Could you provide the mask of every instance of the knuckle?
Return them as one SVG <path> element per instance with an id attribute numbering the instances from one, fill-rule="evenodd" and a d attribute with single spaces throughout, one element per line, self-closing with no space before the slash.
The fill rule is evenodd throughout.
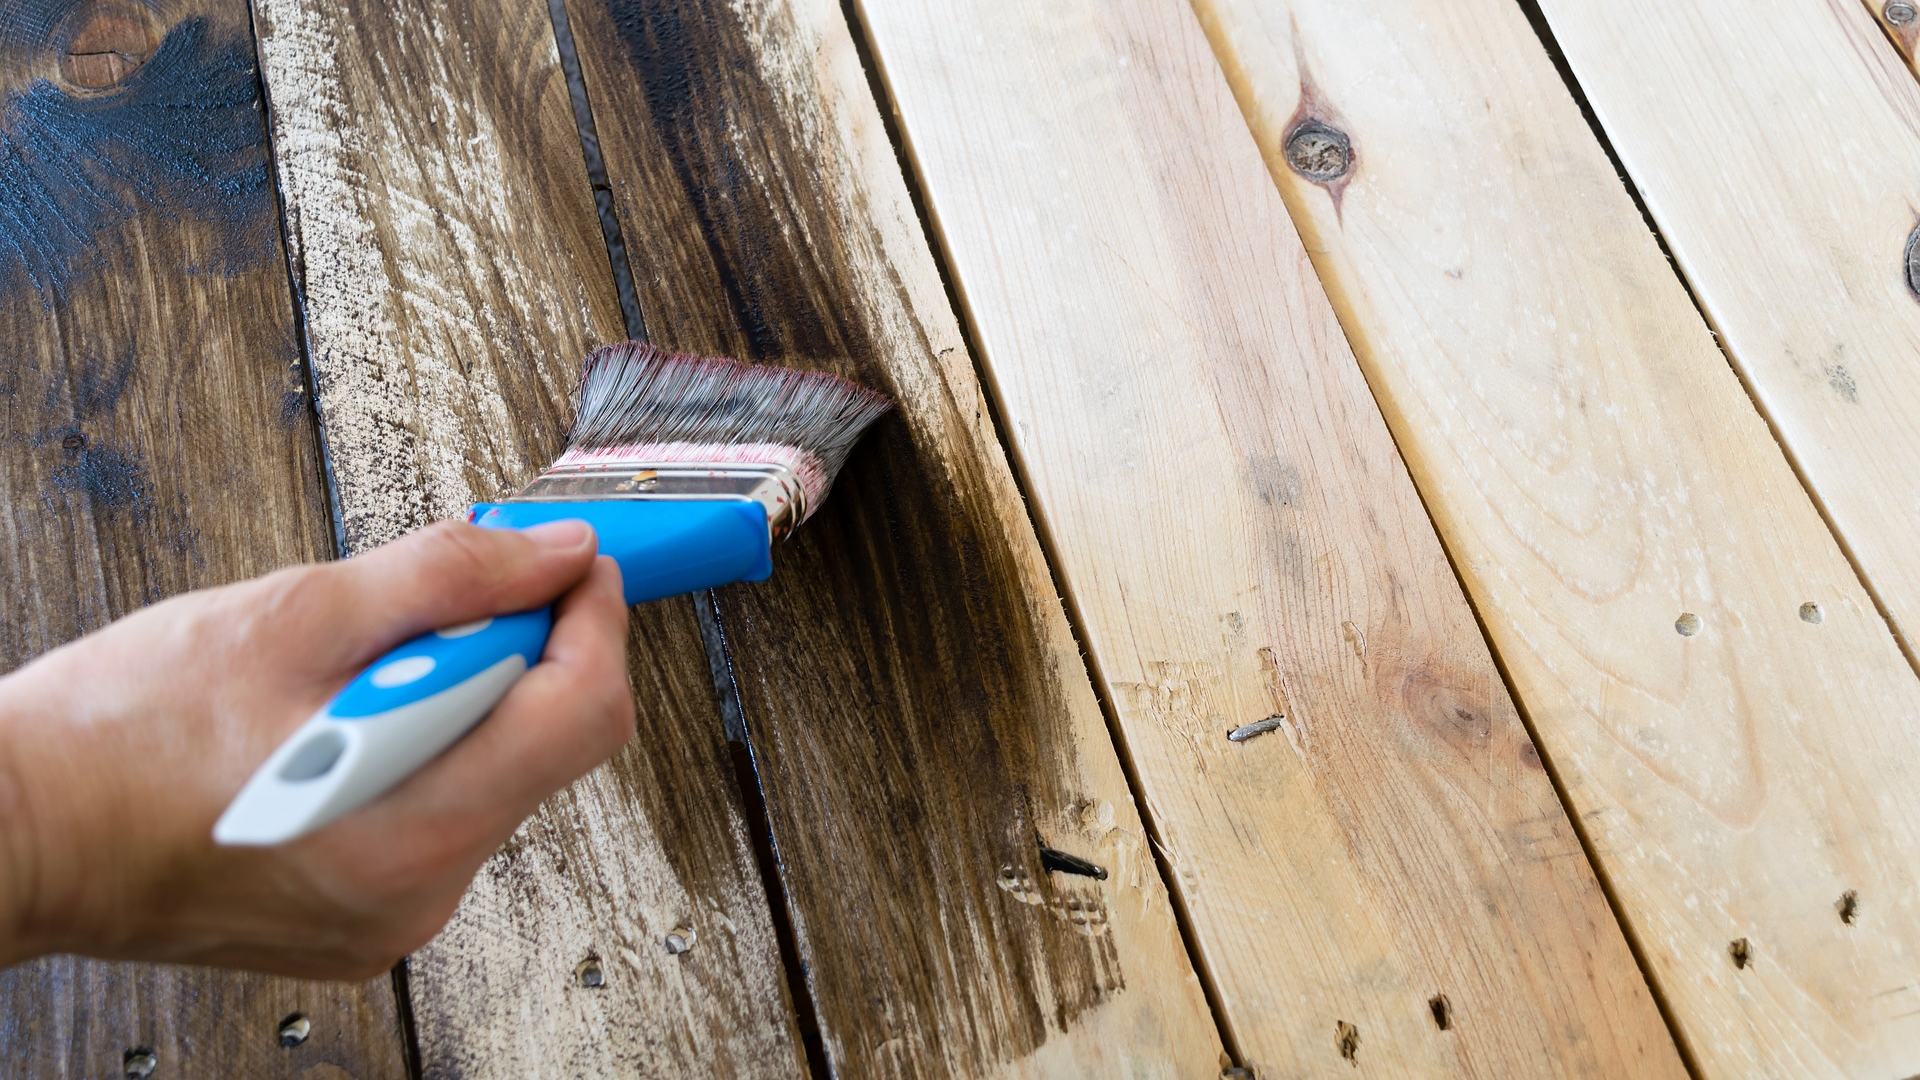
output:
<path id="1" fill-rule="evenodd" d="M 237 616 L 233 621 L 244 637 L 252 637 L 261 627 L 277 629 L 327 620 L 331 593 L 325 569 L 320 566 L 307 564 L 277 570 L 257 580 L 247 595 L 234 597 Z"/>
<path id="2" fill-rule="evenodd" d="M 484 587 L 494 584 L 499 575 L 497 554 L 482 530 L 462 522 L 444 521 L 432 525 L 421 534 L 421 544 L 425 557 L 435 572 L 469 584 Z"/>

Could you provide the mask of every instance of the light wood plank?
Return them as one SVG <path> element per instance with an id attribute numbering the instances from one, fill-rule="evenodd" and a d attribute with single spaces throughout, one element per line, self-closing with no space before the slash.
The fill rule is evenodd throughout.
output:
<path id="1" fill-rule="evenodd" d="M 569 7 L 648 326 L 662 344 L 835 369 L 894 394 L 900 405 L 859 450 L 823 511 L 778 552 L 772 581 L 723 590 L 720 600 L 829 1069 L 844 1076 L 1217 1076 L 1221 1047 L 1095 697 L 992 425 L 979 385 L 839 5 L 832 0 L 721 3 L 585 0 Z M 1040 843 L 1102 866 L 1105 880 L 1046 870 Z"/>
<path id="2" fill-rule="evenodd" d="M 1855 3 L 1766 0 L 1743 6 L 1739 21 L 1749 32 L 1730 33 L 1724 6 L 1702 0 L 1630 0 L 1602 5 L 1544 0 L 1541 7 L 1634 182 L 1737 367 L 1904 638 L 1920 623 L 1920 546 L 1911 541 L 1920 517 L 1920 383 L 1910 378 L 1911 358 L 1920 340 L 1920 261 L 1909 262 L 1920 192 L 1920 88 L 1870 14 Z"/>
<path id="3" fill-rule="evenodd" d="M 277 154 L 324 426 L 348 545 L 361 549 L 524 481 L 559 449 L 580 356 L 594 343 L 623 336 L 546 5 L 538 0 L 482 0 L 461 4 L 262 0 L 259 23 Z M 427 1075 L 506 1077 L 606 1075 L 791 1075 L 801 1063 L 778 954 L 696 631 L 684 600 L 636 609 L 632 671 L 640 702 L 640 734 L 619 758 L 553 799 L 481 873 L 447 932 L 410 961 L 410 983 L 423 1063 Z M 670 949 L 669 934 L 692 930 L 692 950 Z"/>
<path id="4" fill-rule="evenodd" d="M 1198 7 L 1415 477 L 1690 1048 L 1710 1076 L 1906 1075 L 1920 1069 L 1919 996 L 1912 983 L 1920 775 L 1911 749 L 1920 685 L 1639 215 L 1519 8 L 1505 0 L 1461 0 L 1439 11 L 1416 0 L 1199 1 Z M 1337 195 L 1291 166 L 1289 137 L 1316 120 L 1349 137 L 1356 163 Z M 1745 937 L 1751 964 L 1737 969 L 1728 948 Z M 1694 637 L 1675 632 L 1683 611 L 1702 620 Z M 1851 924 L 1838 910 L 1846 893 L 1856 898 Z"/>
<path id="5" fill-rule="evenodd" d="M 1633 959 L 1501 680 L 1199 26 L 1183 3 L 1059 4 L 1020 13 L 977 3 L 867 4 L 864 14 L 1035 499 L 1134 764 L 1234 1038 L 1260 1075 L 1556 1074 L 1679 1075 L 1679 1062 Z M 1228 731 L 1272 716 L 1275 730 L 1236 743 Z M 1450 1021 L 1442 1031 L 1431 1001 L 1443 997 Z"/>
<path id="6" fill-rule="evenodd" d="M 239 0 L 177 0 L 149 5 L 105 0 L 96 4 L 10 5 L 0 19 L 0 505 L 0 672 L 176 592 L 234 581 L 325 554 L 329 535 L 271 187 L 245 4 Z M 15 1077 L 121 1076 L 129 1054 L 150 1050 L 158 1075 L 278 1077 L 320 1068 L 358 1077 L 404 1076 L 401 1034 L 389 980 L 342 986 L 172 966 L 107 963 L 62 956 L 0 972 L 0 1075 Z M 279 1023 L 298 1011 L 311 1022 L 305 1044 L 282 1048 Z"/>

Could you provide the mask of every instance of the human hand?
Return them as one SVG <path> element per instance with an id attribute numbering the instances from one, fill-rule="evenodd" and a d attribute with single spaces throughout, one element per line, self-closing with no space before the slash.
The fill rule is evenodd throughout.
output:
<path id="1" fill-rule="evenodd" d="M 545 797 L 609 757 L 633 733 L 634 713 L 625 662 L 627 611 L 613 560 L 596 557 L 593 532 L 582 522 L 563 522 L 520 533 L 445 522 L 347 561 L 291 568 L 234 585 L 182 595 L 133 614 L 0 678 L 0 965 L 48 952 L 231 966 L 316 978 L 368 978 L 430 939 L 450 917 L 473 874 Z M 254 768 L 361 668 L 399 643 L 430 629 L 538 606 L 557 600 L 556 621 L 543 657 L 474 731 L 378 801 L 294 842 L 272 848 L 216 846 L 211 826 Z"/>

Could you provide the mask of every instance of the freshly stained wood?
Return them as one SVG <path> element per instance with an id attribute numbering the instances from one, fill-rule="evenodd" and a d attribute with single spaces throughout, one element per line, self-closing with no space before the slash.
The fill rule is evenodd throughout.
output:
<path id="1" fill-rule="evenodd" d="M 660 344 L 833 369 L 894 394 L 900 407 L 860 448 L 823 511 L 778 552 L 772 581 L 719 594 L 826 1061 L 839 1075 L 1218 1075 L 1222 1050 L 1098 706 L 994 431 L 970 361 L 838 4 L 830 0 L 722 5 L 582 1 L 569 8 L 647 323 Z"/>
<path id="2" fill-rule="evenodd" d="M 1690 301 L 1519 9 L 1506 0 L 1356 5 L 1335 0 L 1202 0 L 1203 17 L 1414 475 L 1688 1047 L 1709 1075 L 1908 1075 L 1920 1069 L 1919 993 L 1908 989 L 1917 946 L 1914 869 L 1920 865 L 1920 769 L 1911 748 L 1920 684 Z M 1337 194 L 1297 169 L 1298 131 L 1317 122 L 1347 138 L 1354 164 Z M 1734 941 L 1748 941 L 1747 967 L 1734 963 Z"/>
<path id="3" fill-rule="evenodd" d="M 1742 6 L 1733 32 L 1723 5 L 1702 0 L 1628 0 L 1600 5 L 1543 0 L 1541 7 L 1611 140 L 1726 349 L 1894 624 L 1908 640 L 1920 624 L 1920 546 L 1913 543 L 1920 471 L 1920 382 L 1912 378 L 1912 357 L 1920 341 L 1920 257 L 1913 242 L 1920 199 L 1920 87 L 1868 11 L 1856 3 L 1765 0 Z"/>
<path id="4" fill-rule="evenodd" d="M 245 3 L 206 2 L 9 5 L 0 23 L 0 462 L 0 590 L 9 600 L 0 627 L 0 672 L 164 596 L 325 556 L 328 530 L 271 191 Z M 129 1054 L 152 1056 L 163 1075 L 272 1077 L 332 1066 L 345 1076 L 403 1076 L 402 1039 L 388 979 L 356 986 L 298 982 L 192 968 L 104 963 L 61 957 L 0 972 L 0 1073 L 10 1077 L 120 1076 Z M 310 1020 L 310 1038 L 293 1050 L 280 1046 L 280 1020 L 298 1011 Z"/>
<path id="5" fill-rule="evenodd" d="M 1259 1075 L 1551 1074 L 1679 1075 L 1679 1063 L 1642 978 L 1501 680 L 1199 26 L 1184 3 L 1050 5 L 1018 16 L 990 4 L 869 4 L 863 11 L 1031 489 L 1117 719 L 1233 1038 Z M 1304 156 L 1338 184 L 1351 148 L 1320 131 Z"/>
<path id="6" fill-rule="evenodd" d="M 441 4 L 267 0 L 257 7 L 275 143 L 322 418 L 348 546 L 363 549 L 526 479 L 559 450 L 579 359 L 593 343 L 623 336 L 546 6 L 537 0 Z M 552 800 L 482 872 L 447 932 L 411 960 L 409 986 L 427 1075 L 512 1077 L 598 1075 L 791 1075 L 801 1064 L 766 899 L 757 875 L 702 650 L 685 601 L 636 609 L 633 653 L 641 732 L 615 761 Z"/>

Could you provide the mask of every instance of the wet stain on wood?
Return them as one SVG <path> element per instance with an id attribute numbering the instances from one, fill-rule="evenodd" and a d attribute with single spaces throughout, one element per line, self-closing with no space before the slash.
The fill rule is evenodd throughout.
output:
<path id="1" fill-rule="evenodd" d="M 264 171 L 266 155 L 243 0 L 0 0 L 0 506 L 0 595 L 31 598 L 0 621 L 0 673 L 153 600 L 326 555 L 328 534 L 310 427 L 278 424 L 272 414 L 294 354 L 292 308 Z M 209 969 L 97 962 L 60 956 L 0 971 L 0 1076 L 48 1075 L 275 1076 L 303 1067 L 333 1067 L 358 1076 L 405 1075 L 393 991 L 385 978 L 358 985 L 304 983 Z M 302 1034 L 296 1050 L 281 1045 L 291 1017 Z"/>
<path id="2" fill-rule="evenodd" d="M 274 248 L 264 149 L 265 135 L 250 42 L 243 36 L 217 32 L 208 20 L 191 16 L 170 27 L 149 56 L 136 65 L 124 57 L 107 65 L 119 78 L 102 82 L 91 78 L 97 67 L 81 65 L 90 81 L 79 85 L 44 76 L 7 89 L 0 110 L 0 289 L 26 285 L 50 305 L 78 273 L 98 271 L 107 265 L 101 238 L 147 212 L 205 221 L 220 228 L 212 263 L 191 269 L 224 273 L 263 260 Z M 33 70 L 33 53 L 11 41 L 0 53 L 18 71 Z M 99 23 L 63 21 L 83 46 Z M 67 57 L 68 42 L 39 42 Z"/>
<path id="3" fill-rule="evenodd" d="M 1044 880 L 1098 881 L 1050 871 L 1033 841 L 1036 821 L 1053 820 L 1078 797 L 1065 677 L 1030 604 L 1018 555 L 993 509 L 992 448 L 946 413 L 925 325 L 884 258 L 857 185 L 822 180 L 840 168 L 840 120 L 823 109 L 813 42 L 782 6 L 722 12 L 695 3 L 579 2 L 570 9 L 646 324 L 659 344 L 831 369 L 903 399 L 901 414 L 882 422 L 851 461 L 826 508 L 778 552 L 772 581 L 723 591 L 719 602 L 827 1052 L 835 1069 L 865 1073 L 892 1031 L 913 1030 L 912 1058 L 927 1067 L 977 1073 L 1029 1052 L 1125 985 L 1112 929 L 1088 934 L 1085 901 L 1048 892 Z M 1010 917 L 1003 893 L 1038 911 L 1066 911 L 1066 917 Z"/>

